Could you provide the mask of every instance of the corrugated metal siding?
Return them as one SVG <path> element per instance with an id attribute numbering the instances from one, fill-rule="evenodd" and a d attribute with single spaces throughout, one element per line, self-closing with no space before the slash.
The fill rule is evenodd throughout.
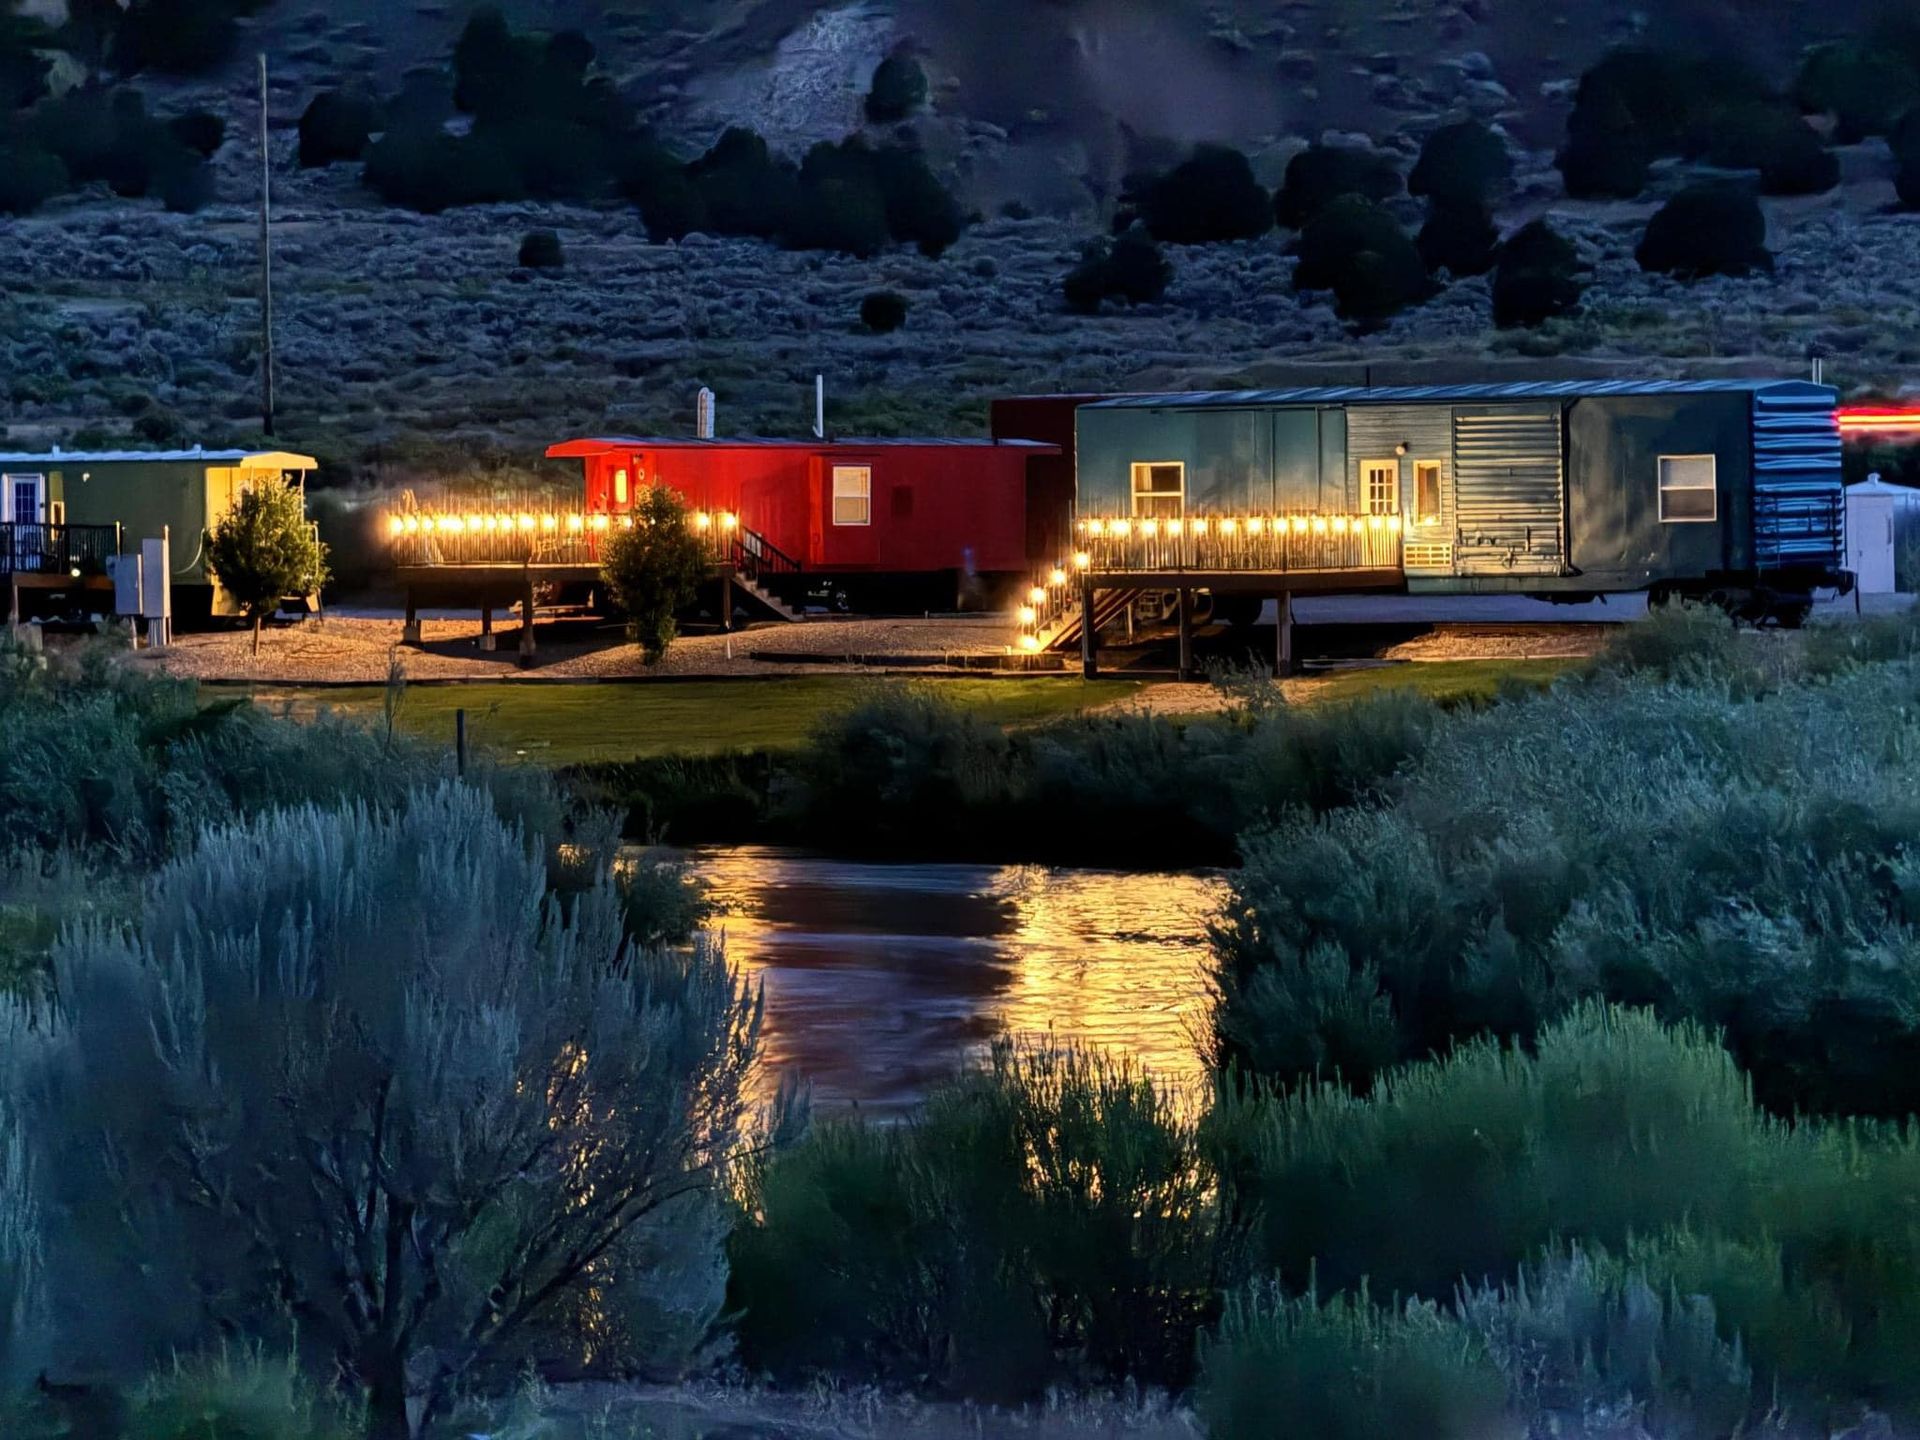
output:
<path id="1" fill-rule="evenodd" d="M 1561 409 L 1541 408 L 1455 411 L 1453 439 L 1456 518 L 1459 539 L 1455 565 L 1460 574 L 1557 574 L 1563 569 L 1564 489 Z"/>
<path id="2" fill-rule="evenodd" d="M 1844 547 L 1844 496 L 1841 469 L 1841 441 L 1830 398 L 1823 394 L 1761 391 L 1755 395 L 1753 413 L 1755 563 L 1762 568 L 1804 564 L 1841 565 Z"/>
<path id="3" fill-rule="evenodd" d="M 1287 387 L 1282 389 L 1143 394 L 1116 397 L 1098 402 L 1094 408 L 1164 407 L 1199 408 L 1297 404 L 1344 405 L 1354 407 L 1376 404 L 1517 402 L 1605 397 L 1747 393 L 1823 394 L 1829 406 L 1837 402 L 1837 392 L 1830 387 L 1792 380 L 1723 378 L 1702 380 L 1611 379 L 1386 386 Z"/>

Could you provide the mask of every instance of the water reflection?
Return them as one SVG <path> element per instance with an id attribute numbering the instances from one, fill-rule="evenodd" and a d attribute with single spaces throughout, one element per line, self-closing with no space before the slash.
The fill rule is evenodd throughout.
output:
<path id="1" fill-rule="evenodd" d="M 767 1008 L 762 1089 L 770 1092 L 783 1070 L 810 1078 L 817 1108 L 903 1109 L 978 1055 L 996 1035 L 1050 1034 L 1060 1040 L 1082 1040 L 1132 1057 L 1170 1082 L 1190 1084 L 1204 1073 L 1194 1045 L 1204 1010 L 1205 925 L 1224 893 L 1219 878 L 1201 875 L 1130 875 L 1033 867 L 855 864 L 769 849 L 745 847 L 698 850 L 694 862 L 727 912 L 722 922 L 731 958 L 766 986 Z"/>

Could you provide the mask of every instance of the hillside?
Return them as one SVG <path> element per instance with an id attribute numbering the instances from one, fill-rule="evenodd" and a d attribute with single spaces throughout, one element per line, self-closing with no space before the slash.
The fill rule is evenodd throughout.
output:
<path id="1" fill-rule="evenodd" d="M 390 89 L 410 68 L 442 63 L 469 10 L 462 4 L 276 0 L 244 25 L 237 57 L 209 78 L 141 82 L 162 113 L 206 105 L 228 120 L 215 205 L 183 216 L 95 189 L 0 225 L 0 415 L 9 443 L 250 438 L 257 429 L 252 49 L 272 56 L 281 439 L 372 468 L 502 443 L 522 455 L 568 432 L 687 430 L 699 385 L 719 392 L 723 430 L 791 433 L 808 423 L 812 375 L 825 373 L 837 431 L 980 430 L 988 396 L 1014 391 L 1586 370 L 1801 370 L 1809 344 L 1821 345 L 1842 384 L 1897 388 L 1914 362 L 1920 218 L 1897 211 L 1883 141 L 1842 148 L 1843 185 L 1830 195 L 1767 201 L 1774 274 L 1690 285 L 1640 272 L 1632 249 L 1656 201 L 1689 173 L 1665 163 L 1642 202 L 1567 201 L 1551 164 L 1575 76 L 1611 43 L 1636 37 L 1716 45 L 1783 80 L 1802 46 L 1859 19 L 1859 5 L 1677 3 L 1636 21 L 1630 5 L 1288 3 L 1143 7 L 1111 2 L 950 5 L 924 0 L 824 8 L 786 0 L 686 0 L 664 5 L 545 0 L 506 7 L 522 22 L 586 28 L 603 65 L 670 141 L 695 150 L 730 120 L 754 124 L 787 149 L 856 128 L 871 66 L 898 43 L 911 44 L 933 77 L 933 105 L 912 123 L 925 149 L 986 219 L 937 261 L 903 248 L 869 260 L 696 235 L 677 245 L 651 244 L 631 206 L 508 204 L 420 216 L 377 204 L 350 165 L 300 171 L 291 127 L 317 88 L 355 80 Z M 1461 281 L 1372 334 L 1357 335 L 1320 296 L 1294 294 L 1285 231 L 1238 244 L 1171 249 L 1175 279 L 1161 302 L 1089 317 L 1063 312 L 1058 287 L 1125 170 L 1208 137 L 1241 142 L 1269 184 L 1303 143 L 1332 129 L 1408 159 L 1433 124 L 1466 113 L 1500 124 L 1519 158 L 1503 229 L 1549 214 L 1595 270 L 1584 310 L 1535 332 L 1494 332 L 1485 279 Z M 566 270 L 539 276 L 514 266 L 519 238 L 536 226 L 556 229 L 569 256 Z M 876 287 L 898 290 L 912 306 L 904 330 L 881 337 L 858 324 L 859 299 Z M 999 217 L 1016 200 L 1032 218 Z"/>

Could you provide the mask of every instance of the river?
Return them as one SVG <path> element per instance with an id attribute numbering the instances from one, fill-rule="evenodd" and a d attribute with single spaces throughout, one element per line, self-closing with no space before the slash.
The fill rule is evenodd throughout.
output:
<path id="1" fill-rule="evenodd" d="M 906 1111 L 942 1079 L 979 1060 L 995 1037 L 1040 1037 L 1101 1047 L 1183 1087 L 1204 1077 L 1197 1042 L 1205 1024 L 1205 925 L 1224 897 L 1224 882 L 1212 874 L 1135 874 L 1030 866 L 855 863 L 769 848 L 719 847 L 694 850 L 691 861 L 724 911 L 718 921 L 731 959 L 765 988 L 767 1009 L 762 1050 L 764 1094 L 789 1072 L 810 1081 L 815 1110 Z"/>

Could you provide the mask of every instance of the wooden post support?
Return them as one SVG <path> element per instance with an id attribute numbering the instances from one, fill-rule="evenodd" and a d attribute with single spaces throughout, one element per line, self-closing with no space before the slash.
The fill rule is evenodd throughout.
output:
<path id="1" fill-rule="evenodd" d="M 534 631 L 535 600 L 533 578 L 529 574 L 521 601 L 522 621 L 519 640 L 519 663 L 522 668 L 531 668 L 536 654 Z"/>
<path id="2" fill-rule="evenodd" d="M 1091 580 L 1084 580 L 1081 589 L 1081 651 L 1084 678 L 1091 680 L 1098 677 L 1097 639 L 1095 623 L 1095 593 Z"/>
<path id="3" fill-rule="evenodd" d="M 413 589 L 410 585 L 406 591 L 405 614 L 401 644 L 418 646 L 422 643 L 422 634 L 421 625 L 418 617 L 416 596 Z"/>
<path id="4" fill-rule="evenodd" d="M 1293 617 L 1290 592 L 1283 592 L 1277 597 L 1276 606 L 1277 632 L 1275 677 L 1286 677 L 1294 674 Z"/>
<path id="5" fill-rule="evenodd" d="M 481 606 L 481 634 L 479 642 L 479 649 L 484 652 L 493 652 L 496 648 L 496 640 L 493 629 L 493 612 L 491 604 Z"/>
<path id="6" fill-rule="evenodd" d="M 726 632 L 731 632 L 733 625 L 733 605 L 734 573 L 731 567 L 722 567 L 720 579 L 721 601 L 720 607 L 722 628 Z"/>
<path id="7" fill-rule="evenodd" d="M 1191 680 L 1193 671 L 1192 660 L 1192 625 L 1193 591 L 1182 587 L 1178 592 L 1178 678 L 1182 681 Z"/>

